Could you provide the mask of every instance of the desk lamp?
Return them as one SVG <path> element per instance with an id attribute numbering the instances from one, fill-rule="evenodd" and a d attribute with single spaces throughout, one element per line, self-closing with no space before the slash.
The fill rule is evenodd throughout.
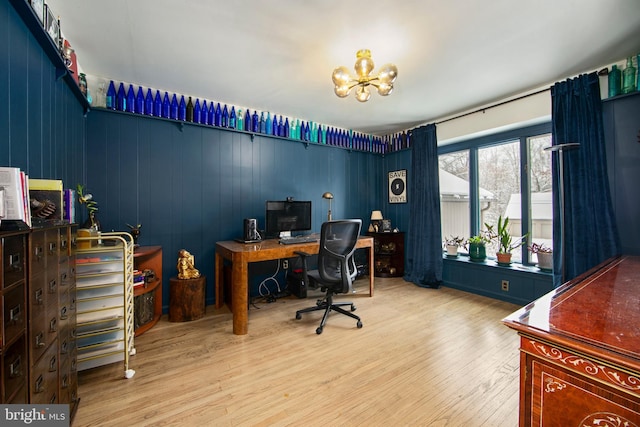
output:
<path id="1" fill-rule="evenodd" d="M 373 231 L 378 232 L 380 227 L 380 224 L 383 219 L 382 211 L 378 210 L 374 210 L 371 214 L 371 227 L 369 227 L 374 229 L 369 231 Z"/>
<path id="2" fill-rule="evenodd" d="M 334 197 L 332 193 L 330 192 L 325 192 L 322 196 L 323 199 L 328 199 L 329 203 L 329 206 L 328 215 L 327 217 L 329 222 L 330 221 L 332 220 L 331 206 L 331 202 Z"/>

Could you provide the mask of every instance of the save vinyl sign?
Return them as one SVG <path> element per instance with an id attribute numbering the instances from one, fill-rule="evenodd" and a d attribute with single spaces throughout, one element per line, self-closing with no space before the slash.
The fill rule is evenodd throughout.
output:
<path id="1" fill-rule="evenodd" d="M 388 173 L 389 191 L 389 203 L 407 203 L 406 184 L 406 170 L 399 170 L 397 171 L 392 171 Z"/>

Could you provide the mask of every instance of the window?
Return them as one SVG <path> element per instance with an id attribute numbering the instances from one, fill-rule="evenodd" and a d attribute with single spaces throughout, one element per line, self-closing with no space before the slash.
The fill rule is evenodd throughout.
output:
<path id="1" fill-rule="evenodd" d="M 529 232 L 528 243 L 534 242 L 552 246 L 552 231 L 551 154 L 543 149 L 551 145 L 551 124 L 543 124 L 495 134 L 439 147 L 440 191 L 443 239 L 452 236 L 459 236 L 465 239 L 478 233 L 485 228 L 485 224 L 496 226 L 499 216 L 509 217 L 510 231 L 515 239 Z M 522 247 L 513 251 L 513 261 L 532 265 L 538 260 Z M 488 257 L 494 257 L 497 247 L 491 245 L 486 248 Z"/>

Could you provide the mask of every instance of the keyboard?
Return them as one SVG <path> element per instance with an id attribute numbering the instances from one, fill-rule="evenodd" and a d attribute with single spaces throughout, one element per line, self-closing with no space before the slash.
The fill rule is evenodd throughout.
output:
<path id="1" fill-rule="evenodd" d="M 280 238 L 279 243 L 287 245 L 292 244 L 312 243 L 317 242 L 319 241 L 318 237 L 310 236 L 298 236 L 294 237 Z"/>

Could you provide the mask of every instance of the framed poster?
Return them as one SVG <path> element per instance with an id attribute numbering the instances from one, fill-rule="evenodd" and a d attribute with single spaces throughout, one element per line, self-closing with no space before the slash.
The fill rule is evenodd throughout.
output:
<path id="1" fill-rule="evenodd" d="M 392 171 L 388 173 L 389 197 L 389 203 L 407 203 L 406 184 L 406 169 L 404 170 Z"/>

